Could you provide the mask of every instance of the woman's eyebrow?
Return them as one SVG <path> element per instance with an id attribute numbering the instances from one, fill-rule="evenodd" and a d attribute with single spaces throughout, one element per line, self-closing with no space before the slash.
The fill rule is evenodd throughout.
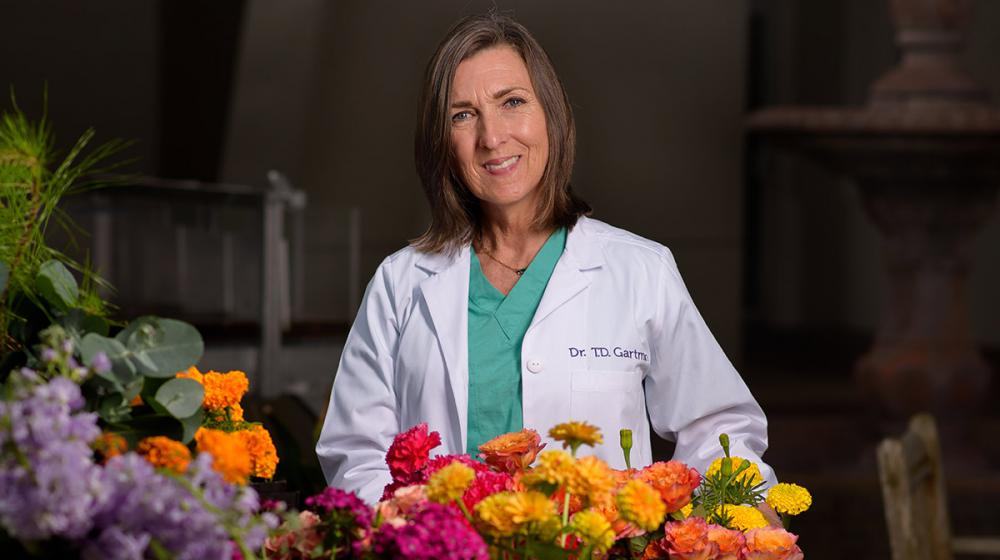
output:
<path id="1" fill-rule="evenodd" d="M 528 91 L 528 89 L 522 86 L 509 86 L 499 90 L 492 95 L 495 100 L 501 98 L 512 92 L 519 90 Z M 464 108 L 469 108 L 474 106 L 471 101 L 463 100 L 453 102 L 449 107 L 453 109 Z"/>

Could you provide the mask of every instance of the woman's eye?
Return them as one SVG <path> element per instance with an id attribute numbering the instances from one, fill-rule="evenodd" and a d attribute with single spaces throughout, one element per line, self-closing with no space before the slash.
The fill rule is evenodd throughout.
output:
<path id="1" fill-rule="evenodd" d="M 457 113 L 452 116 L 452 122 L 461 122 L 469 119 L 473 116 L 470 111 L 462 111 Z"/>
<path id="2" fill-rule="evenodd" d="M 527 102 L 523 99 L 518 97 L 513 97 L 505 100 L 505 105 L 509 107 L 516 107 L 524 104 Z"/>

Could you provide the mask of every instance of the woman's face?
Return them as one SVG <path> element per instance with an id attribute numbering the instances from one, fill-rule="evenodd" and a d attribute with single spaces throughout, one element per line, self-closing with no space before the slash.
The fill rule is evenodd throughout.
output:
<path id="1" fill-rule="evenodd" d="M 450 106 L 451 146 L 458 171 L 472 193 L 485 205 L 504 210 L 534 210 L 537 204 L 538 186 L 547 164 L 549 148 L 544 111 L 536 95 L 527 69 L 519 54 L 510 46 L 500 46 L 481 51 L 461 63 L 457 68 L 451 90 Z"/>

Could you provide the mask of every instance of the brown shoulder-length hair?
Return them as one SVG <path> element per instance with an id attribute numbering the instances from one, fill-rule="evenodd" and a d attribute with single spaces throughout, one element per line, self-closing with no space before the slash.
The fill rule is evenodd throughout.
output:
<path id="1" fill-rule="evenodd" d="M 471 193 L 454 166 L 450 138 L 450 112 L 449 101 L 453 79 L 460 63 L 479 52 L 492 47 L 507 45 L 515 49 L 523 59 L 546 118 L 549 150 L 547 164 L 540 181 L 541 203 L 535 222 L 536 227 L 572 227 L 580 216 L 590 213 L 589 205 L 573 193 L 570 184 L 575 154 L 575 122 L 567 95 L 545 51 L 527 29 L 509 17 L 495 14 L 465 17 L 454 25 L 431 58 L 426 69 L 415 134 L 415 153 L 416 167 L 431 208 L 431 223 L 427 231 L 412 242 L 417 249 L 426 252 L 453 252 L 462 245 L 478 239 L 482 232 L 480 202 Z"/>

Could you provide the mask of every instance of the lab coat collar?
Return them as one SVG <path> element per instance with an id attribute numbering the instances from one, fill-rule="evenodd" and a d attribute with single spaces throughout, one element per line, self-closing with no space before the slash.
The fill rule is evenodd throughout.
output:
<path id="1" fill-rule="evenodd" d="M 468 408 L 468 305 L 470 247 L 466 246 L 453 253 L 422 253 L 414 265 L 432 274 L 420 283 L 420 289 L 430 315 L 447 371 L 452 398 L 448 404 L 454 407 L 449 417 L 457 421 L 457 425 L 450 426 L 451 432 L 459 435 L 458 441 L 444 442 L 450 453 L 464 453 L 467 434 Z M 593 232 L 593 221 L 581 217 L 577 224 L 568 232 L 565 250 L 554 269 L 529 330 L 542 321 L 554 311 L 584 290 L 590 284 L 590 278 L 586 271 L 601 267 L 604 262 L 603 242 Z"/>

